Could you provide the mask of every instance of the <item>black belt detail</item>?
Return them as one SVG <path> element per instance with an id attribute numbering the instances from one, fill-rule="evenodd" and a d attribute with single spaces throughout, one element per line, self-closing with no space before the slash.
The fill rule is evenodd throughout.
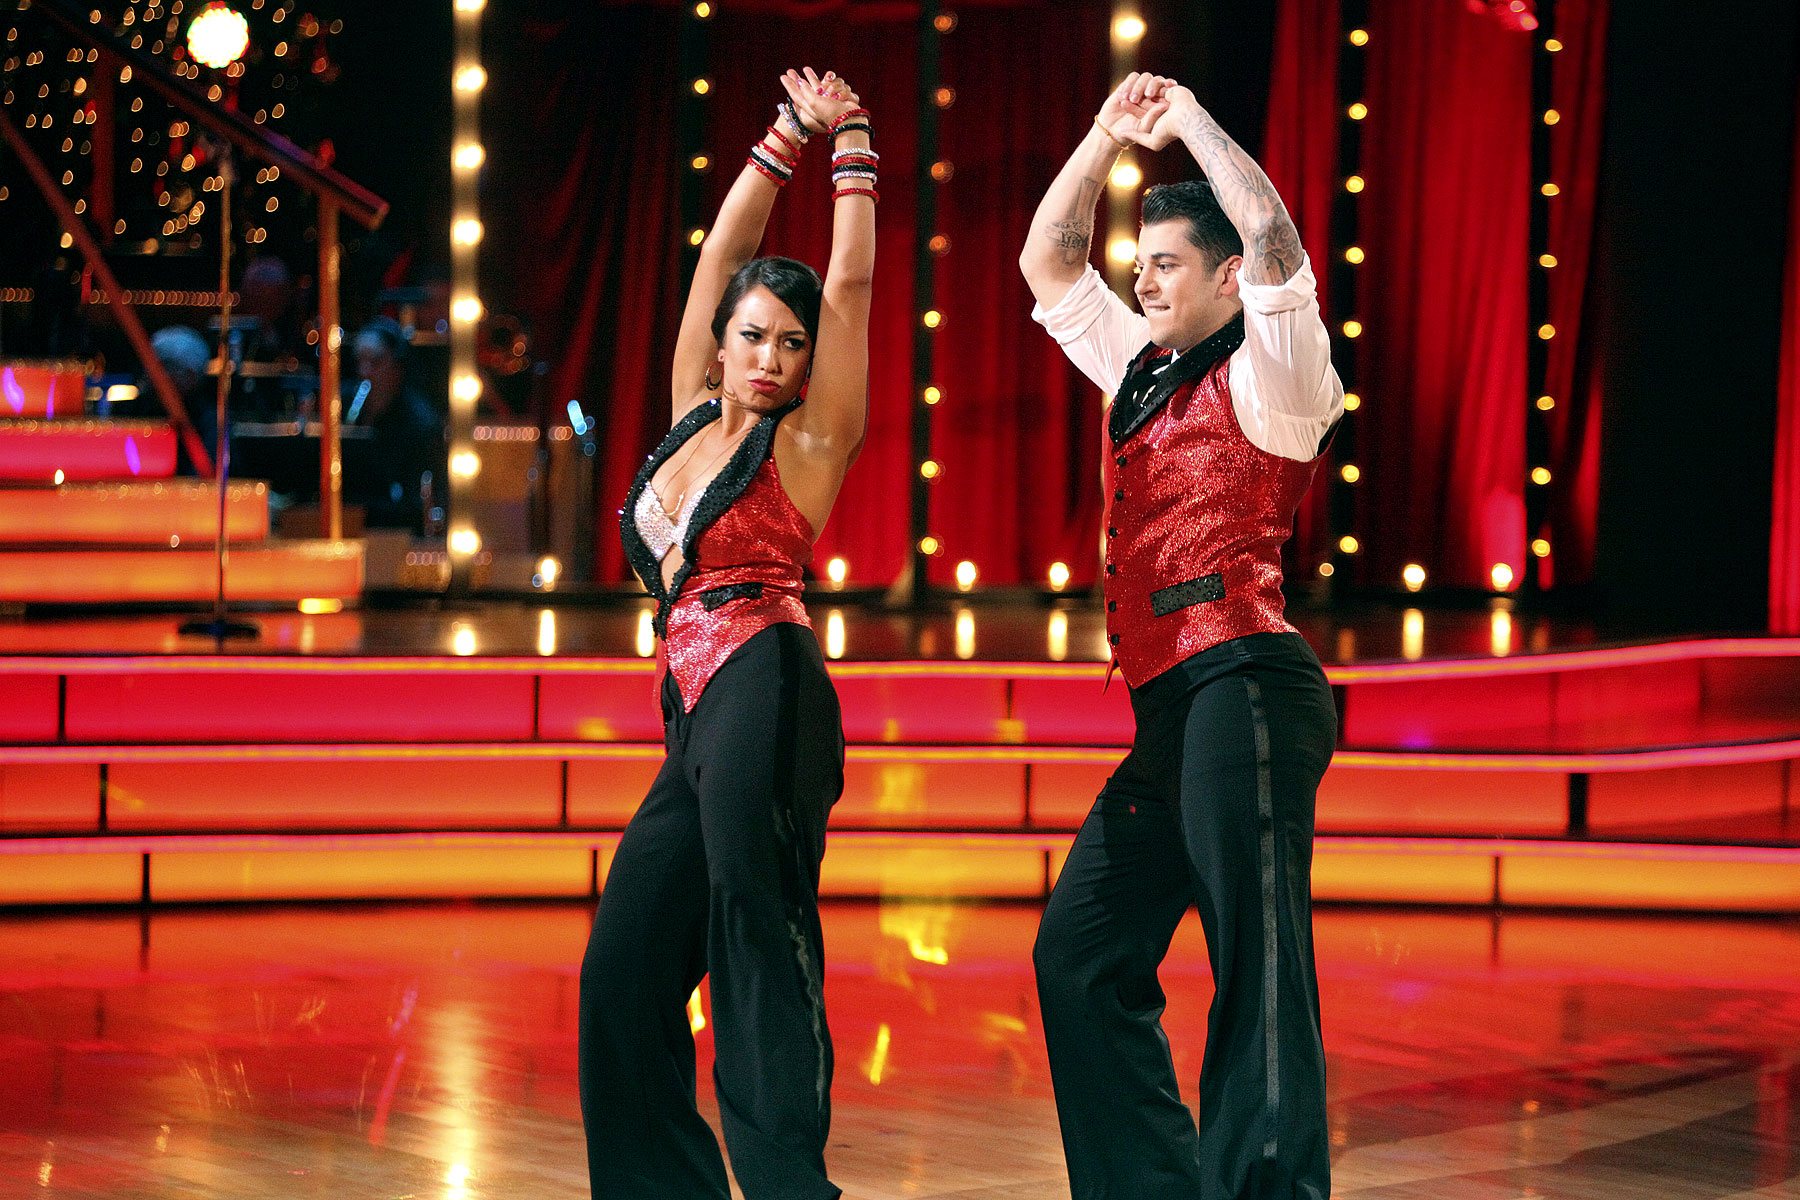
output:
<path id="1" fill-rule="evenodd" d="M 760 598 L 763 594 L 763 582 L 752 581 L 725 585 L 705 590 L 699 593 L 699 597 L 706 611 L 713 611 L 735 600 Z"/>
<path id="2" fill-rule="evenodd" d="M 1152 609 L 1155 616 L 1161 617 L 1187 607 L 1222 599 L 1226 595 L 1222 575 L 1215 573 L 1154 591 L 1150 597 Z"/>

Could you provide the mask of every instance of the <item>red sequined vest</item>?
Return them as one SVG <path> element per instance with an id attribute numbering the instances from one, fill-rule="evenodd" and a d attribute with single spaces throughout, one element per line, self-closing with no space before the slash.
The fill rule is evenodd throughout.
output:
<path id="1" fill-rule="evenodd" d="M 692 711 L 716 670 L 751 637 L 774 624 L 788 622 L 811 627 L 803 602 L 803 571 L 811 559 L 813 531 L 781 485 L 772 450 L 777 425 L 794 404 L 760 419 L 700 497 L 679 546 L 684 561 L 666 588 L 661 567 L 640 536 L 633 517 L 639 496 L 664 461 L 721 413 L 719 402 L 711 399 L 680 420 L 639 471 L 621 511 L 621 537 L 628 562 L 659 605 L 654 622 L 686 711 Z"/>
<path id="2" fill-rule="evenodd" d="M 1259 449 L 1243 433 L 1234 411 L 1228 383 L 1230 352 L 1242 341 L 1240 325 L 1193 349 L 1168 369 L 1169 381 L 1151 387 L 1123 388 L 1107 424 L 1105 469 L 1107 550 L 1104 579 L 1108 634 L 1115 662 L 1131 686 L 1140 686 L 1189 656 L 1231 639 L 1259 632 L 1292 632 L 1283 614 L 1281 547 L 1291 532 L 1294 512 L 1314 476 L 1317 461 L 1299 462 Z M 1168 358 L 1169 351 L 1149 348 L 1134 363 L 1133 372 L 1148 371 Z"/>

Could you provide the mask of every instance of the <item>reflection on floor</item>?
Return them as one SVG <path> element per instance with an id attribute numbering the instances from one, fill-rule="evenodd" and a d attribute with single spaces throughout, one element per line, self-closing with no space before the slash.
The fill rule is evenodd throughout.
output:
<path id="1" fill-rule="evenodd" d="M 208 909 L 10 917 L 0 920 L 0 1196 L 582 1198 L 587 1190 L 573 1074 L 578 962 L 589 916 L 584 905 Z M 1316 918 L 1330 1073 L 1336 1195 L 1377 1200 L 1800 1198 L 1800 923 L 1325 909 Z M 830 1165 L 850 1197 L 1019 1200 L 1067 1195 L 1029 965 L 1036 908 L 898 903 L 828 906 L 828 1001 L 839 1061 Z M 1211 988 L 1199 927 L 1186 924 L 1164 971 L 1176 1065 L 1192 1097 Z M 704 995 L 694 1004 L 703 1079 L 710 1078 L 711 1032 Z"/>

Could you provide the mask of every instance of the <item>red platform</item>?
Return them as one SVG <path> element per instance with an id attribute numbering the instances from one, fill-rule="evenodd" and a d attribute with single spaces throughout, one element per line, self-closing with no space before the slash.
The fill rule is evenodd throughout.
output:
<path id="1" fill-rule="evenodd" d="M 111 902 L 452 895 L 590 895 L 661 757 L 653 662 L 633 655 L 644 613 L 635 607 L 605 612 L 504 609 L 468 614 L 354 614 L 267 617 L 261 642 L 226 654 L 176 636 L 174 618 L 0 622 L 0 881 L 0 903 Z M 1800 912 L 1800 817 L 1793 802 L 1800 749 L 1800 639 L 1699 639 L 1509 654 L 1327 661 L 1342 713 L 1343 743 L 1320 794 L 1314 890 L 1321 900 Z M 1125 688 L 1095 662 L 915 658 L 832 662 L 850 744 L 846 794 L 834 811 L 824 890 L 843 896 L 1043 897 L 1071 837 L 1131 735 Z M 974 613 L 919 619 L 833 609 L 815 614 L 828 647 L 930 644 L 956 652 Z M 1088 645 L 1097 613 L 1035 609 L 980 613 L 989 643 L 1004 651 L 1044 637 Z M 1446 615 L 1444 625 L 1491 633 L 1487 617 Z M 1377 619 L 1351 630 L 1367 646 L 1386 637 Z M 1341 649 L 1342 636 L 1312 628 L 1314 643 Z"/>

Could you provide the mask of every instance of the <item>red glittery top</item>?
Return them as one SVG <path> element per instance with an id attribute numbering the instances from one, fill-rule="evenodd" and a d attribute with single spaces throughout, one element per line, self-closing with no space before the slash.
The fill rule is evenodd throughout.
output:
<path id="1" fill-rule="evenodd" d="M 788 622 L 811 627 L 803 601 L 803 570 L 811 558 L 813 534 L 808 519 L 798 510 L 781 484 L 772 453 L 736 501 L 699 536 L 691 570 L 667 615 L 666 651 L 668 664 L 683 698 L 684 709 L 691 712 L 715 671 L 752 636 L 775 623 Z"/>
<path id="2" fill-rule="evenodd" d="M 664 581 L 659 554 L 647 543 L 636 522 L 638 503 L 658 468 L 722 412 L 717 398 L 696 406 L 677 422 L 639 470 L 620 513 L 620 533 L 627 560 L 658 605 L 652 627 L 663 642 L 667 665 L 680 690 L 685 711 L 692 711 L 716 670 L 754 634 L 783 621 L 811 627 L 802 600 L 804 567 L 810 562 L 814 533 L 781 484 L 772 451 L 778 423 L 799 401 L 759 418 L 724 465 L 700 493 L 678 536 L 683 561 L 671 581 Z"/>
<path id="3" fill-rule="evenodd" d="M 1237 421 L 1228 389 L 1229 353 L 1199 377 L 1178 387 L 1156 412 L 1116 442 L 1108 433 L 1105 464 L 1107 552 L 1104 581 L 1108 631 L 1116 662 L 1130 685 L 1139 686 L 1186 658 L 1225 641 L 1252 633 L 1293 631 L 1285 619 L 1280 548 L 1290 534 L 1294 511 L 1314 476 L 1317 461 L 1299 462 L 1264 451 L 1248 440 Z"/>

